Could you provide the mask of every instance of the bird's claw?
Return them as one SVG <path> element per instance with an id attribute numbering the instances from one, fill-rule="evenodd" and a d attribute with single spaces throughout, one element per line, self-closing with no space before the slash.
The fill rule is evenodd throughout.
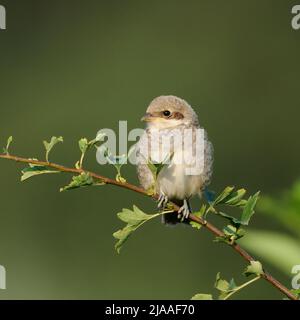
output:
<path id="1" fill-rule="evenodd" d="M 181 222 L 182 221 L 189 218 L 189 216 L 191 212 L 191 210 L 187 200 L 185 198 L 183 206 L 178 210 L 178 218 L 181 218 Z"/>
<path id="2" fill-rule="evenodd" d="M 158 209 L 162 210 L 163 211 L 167 205 L 168 201 L 169 201 L 167 196 L 165 194 L 161 193 L 160 194 L 158 200 Z"/>

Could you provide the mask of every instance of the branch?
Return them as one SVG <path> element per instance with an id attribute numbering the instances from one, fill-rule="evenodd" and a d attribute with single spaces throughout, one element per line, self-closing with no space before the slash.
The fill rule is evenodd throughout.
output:
<path id="1" fill-rule="evenodd" d="M 17 162 L 49 167 L 61 172 L 80 174 L 84 172 L 89 174 L 95 179 L 105 183 L 130 190 L 144 195 L 152 198 L 156 200 L 158 199 L 158 195 L 150 195 L 142 188 L 126 182 L 125 183 L 119 182 L 113 179 L 82 169 L 71 168 L 45 161 L 34 160 L 11 155 L 9 154 L 0 154 L 0 159 L 5 159 Z M 298 300 L 298 298 L 290 292 L 291 291 L 287 288 L 267 272 L 265 270 L 261 276 L 261 277 L 267 281 L 291 300 Z M 224 233 L 212 224 L 206 220 L 200 217 L 190 214 L 189 219 L 200 224 L 210 231 L 213 234 L 218 237 L 225 237 Z M 253 257 L 239 245 L 235 242 L 229 244 L 234 250 L 248 262 L 255 261 Z M 174 210 L 178 212 L 179 208 L 176 204 L 172 203 Z"/>

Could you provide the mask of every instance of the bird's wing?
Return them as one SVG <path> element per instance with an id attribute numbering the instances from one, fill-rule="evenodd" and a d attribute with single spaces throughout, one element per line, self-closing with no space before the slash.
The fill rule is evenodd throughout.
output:
<path id="1" fill-rule="evenodd" d="M 207 134 L 205 134 L 205 143 L 204 166 L 204 187 L 205 187 L 210 184 L 211 179 L 213 171 L 213 167 L 214 151 L 213 145 L 208 139 Z"/>

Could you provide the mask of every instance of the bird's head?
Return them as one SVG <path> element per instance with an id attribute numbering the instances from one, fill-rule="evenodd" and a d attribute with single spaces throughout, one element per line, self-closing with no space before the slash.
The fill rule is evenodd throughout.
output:
<path id="1" fill-rule="evenodd" d="M 184 100 L 175 96 L 168 95 L 170 96 L 160 96 L 154 99 L 147 108 L 146 115 L 141 119 L 147 123 L 148 127 L 152 127 L 159 130 L 168 129 L 172 129 L 182 125 L 189 126 L 193 125 L 198 126 L 198 118 L 196 114 L 190 105 Z"/>

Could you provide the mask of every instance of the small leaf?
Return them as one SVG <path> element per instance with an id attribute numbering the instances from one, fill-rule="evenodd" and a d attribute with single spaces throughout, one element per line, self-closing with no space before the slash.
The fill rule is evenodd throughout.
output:
<path id="1" fill-rule="evenodd" d="M 241 238 L 245 235 L 245 230 L 233 225 L 227 225 L 223 230 L 224 233 L 227 237 L 230 242 L 231 243 L 236 240 L 240 239 Z"/>
<path id="2" fill-rule="evenodd" d="M 236 233 L 237 237 L 237 239 L 239 239 L 245 236 L 246 232 L 244 229 L 240 228 L 239 228 Z"/>
<path id="3" fill-rule="evenodd" d="M 173 154 L 169 154 L 161 163 L 155 163 L 150 160 L 148 160 L 147 164 L 153 176 L 155 182 L 157 179 L 157 177 L 163 168 L 170 163 L 173 157 Z"/>
<path id="4" fill-rule="evenodd" d="M 121 183 L 126 183 L 127 182 L 126 179 L 121 176 L 120 173 L 117 173 L 116 177 L 116 181 L 120 182 Z"/>
<path id="5" fill-rule="evenodd" d="M 145 220 L 147 220 L 153 216 L 151 215 L 145 214 L 145 213 L 141 211 L 138 207 L 134 206 L 133 205 L 133 210 L 127 209 L 123 209 L 122 212 L 118 213 L 117 216 L 118 216 L 120 220 L 129 224 L 134 225 L 138 224 Z"/>
<path id="6" fill-rule="evenodd" d="M 255 212 L 254 209 L 258 200 L 260 191 L 259 193 L 258 191 L 255 195 L 249 197 L 249 198 L 243 210 L 243 212 L 241 218 L 241 224 L 246 225 L 248 225 L 250 221 L 251 218 Z"/>
<path id="7" fill-rule="evenodd" d="M 221 279 L 220 274 L 220 272 L 219 272 L 216 277 L 215 286 L 216 289 L 223 292 L 228 292 L 229 288 L 229 284 L 227 280 Z"/>
<path id="8" fill-rule="evenodd" d="M 232 278 L 229 283 L 228 291 L 229 290 L 230 291 L 234 291 L 237 287 L 237 286 L 234 279 Z"/>
<path id="9" fill-rule="evenodd" d="M 223 203 L 223 200 L 227 197 L 233 192 L 234 188 L 235 187 L 231 187 L 229 186 L 225 188 L 221 193 L 214 201 L 213 205 L 215 205 Z"/>
<path id="10" fill-rule="evenodd" d="M 141 225 L 147 221 L 152 219 L 164 213 L 159 213 L 150 215 L 145 213 L 135 206 L 133 206 L 133 210 L 128 209 L 124 209 L 116 215 L 120 218 L 119 219 L 128 224 L 124 227 L 124 228 L 117 231 L 112 235 L 118 240 L 116 244 L 115 243 L 115 248 L 119 254 L 123 245 L 126 241 L 136 229 L 138 229 Z"/>
<path id="11" fill-rule="evenodd" d="M 243 199 L 244 195 L 246 194 L 246 190 L 244 189 L 240 189 L 230 194 L 229 196 L 224 199 L 224 201 L 226 205 L 235 206 L 244 206 L 247 202 L 247 201 Z"/>
<path id="12" fill-rule="evenodd" d="M 231 245 L 237 240 L 241 238 L 245 235 L 245 231 L 242 229 L 241 229 L 236 226 L 232 225 L 227 225 L 227 226 L 223 228 L 224 237 L 216 237 L 214 240 L 214 242 L 223 242 Z"/>
<path id="13" fill-rule="evenodd" d="M 230 236 L 232 236 L 236 234 L 237 229 L 236 227 L 231 225 L 226 225 L 228 226 L 224 227 L 223 231 L 225 235 Z"/>
<path id="14" fill-rule="evenodd" d="M 91 147 L 96 146 L 97 143 L 101 141 L 101 139 L 107 134 L 101 133 L 94 139 L 90 141 L 87 140 L 87 138 L 81 138 L 78 143 L 81 154 L 80 160 L 76 163 L 76 168 L 77 168 L 81 169 L 82 167 L 84 158 L 86 153 Z"/>
<path id="15" fill-rule="evenodd" d="M 60 189 L 60 193 L 61 192 L 78 188 L 83 187 L 85 187 L 93 185 L 98 185 L 105 184 L 104 182 L 96 183 L 94 181 L 90 174 L 84 172 L 77 176 L 75 176 L 73 177 L 71 183 L 68 185 Z"/>
<path id="16" fill-rule="evenodd" d="M 63 137 L 57 137 L 53 136 L 50 141 L 51 142 L 43 141 L 44 146 L 46 150 L 46 161 L 49 162 L 49 155 L 53 147 L 57 144 L 61 142 L 63 142 Z"/>
<path id="17" fill-rule="evenodd" d="M 87 151 L 89 144 L 87 139 L 85 138 L 81 138 L 83 139 L 80 139 L 78 143 L 79 145 L 79 147 L 82 153 L 85 153 Z"/>
<path id="18" fill-rule="evenodd" d="M 290 290 L 291 293 L 295 295 L 295 296 L 299 298 L 300 296 L 300 289 L 294 289 Z"/>
<path id="19" fill-rule="evenodd" d="M 232 294 L 231 293 L 236 291 L 238 288 L 233 278 L 232 280 L 231 278 L 230 282 L 227 281 L 223 279 L 221 279 L 220 274 L 219 272 L 216 277 L 215 288 L 220 291 L 219 299 L 222 300 L 227 298 L 228 294 Z"/>
<path id="20" fill-rule="evenodd" d="M 22 172 L 21 180 L 22 182 L 34 176 L 39 175 L 45 174 L 60 173 L 59 171 L 49 170 L 47 167 L 43 166 L 39 166 L 30 164 L 30 166 L 28 167 L 23 169 Z"/>
<path id="21" fill-rule="evenodd" d="M 80 165 L 80 161 L 78 161 L 75 163 L 75 167 L 77 170 L 81 169 Z"/>
<path id="22" fill-rule="evenodd" d="M 9 154 L 9 148 L 12 142 L 13 142 L 13 138 L 14 137 L 10 136 L 7 141 L 7 144 L 5 148 L 3 148 L 3 152 L 6 154 Z"/>
<path id="23" fill-rule="evenodd" d="M 113 165 L 116 169 L 117 170 L 116 181 L 123 183 L 126 183 L 126 179 L 121 175 L 121 169 L 124 164 L 127 164 L 128 157 L 130 156 L 130 152 L 132 152 L 132 148 L 130 151 L 127 155 L 121 155 L 113 156 L 110 151 L 107 147 L 105 147 L 104 154 L 105 157 L 109 164 Z"/>
<path id="24" fill-rule="evenodd" d="M 114 238 L 115 238 L 118 240 L 116 244 L 115 243 L 115 248 L 119 254 L 123 245 L 130 236 L 139 226 L 140 225 L 131 226 L 133 225 L 128 225 L 122 229 L 118 230 L 117 232 L 113 233 Z"/>
<path id="25" fill-rule="evenodd" d="M 226 238 L 228 237 L 224 237 L 218 236 L 214 238 L 213 242 L 218 243 L 224 243 L 228 244 L 232 243 Z"/>
<path id="26" fill-rule="evenodd" d="M 241 224 L 241 220 L 237 218 L 234 217 L 222 212 L 218 212 L 217 214 L 227 219 L 231 222 L 236 226 L 238 227 Z"/>
<path id="27" fill-rule="evenodd" d="M 201 218 L 205 213 L 206 209 L 206 205 L 202 205 L 202 206 L 200 210 L 201 211 L 195 212 L 192 214 L 195 216 Z M 194 228 L 199 229 L 203 226 L 202 225 L 194 221 L 190 221 L 190 225 Z"/>
<path id="28" fill-rule="evenodd" d="M 210 294 L 198 294 L 194 295 L 191 299 L 192 300 L 213 300 L 213 296 Z"/>
<path id="29" fill-rule="evenodd" d="M 250 263 L 245 270 L 244 273 L 246 276 L 253 275 L 262 275 L 264 273 L 263 270 L 262 264 L 258 261 L 251 261 Z"/>
<path id="30" fill-rule="evenodd" d="M 214 206 L 220 204 L 229 205 L 227 206 L 243 207 L 247 202 L 247 201 L 243 199 L 244 195 L 246 194 L 246 190 L 244 189 L 239 189 L 236 191 L 234 191 L 234 187 L 226 187 L 217 198 L 213 201 L 211 205 Z"/>
<path id="31" fill-rule="evenodd" d="M 242 225 L 248 225 L 252 216 L 254 213 L 254 209 L 258 199 L 259 193 L 259 192 L 254 195 L 249 197 L 248 201 L 242 199 L 246 191 L 245 189 L 240 189 L 235 192 L 230 193 L 227 197 L 221 200 L 223 204 L 234 206 L 243 207 L 243 211 L 241 217 L 242 218 L 237 218 L 222 212 L 218 212 L 215 210 L 214 212 L 219 215 L 229 220 L 234 226 L 238 228 Z"/>
<path id="32" fill-rule="evenodd" d="M 127 162 L 127 157 L 124 153 L 124 155 L 119 155 L 113 156 L 109 149 L 108 150 L 107 146 L 104 152 L 104 155 L 108 162 L 110 164 L 114 165 L 114 166 L 119 168 Z"/>

